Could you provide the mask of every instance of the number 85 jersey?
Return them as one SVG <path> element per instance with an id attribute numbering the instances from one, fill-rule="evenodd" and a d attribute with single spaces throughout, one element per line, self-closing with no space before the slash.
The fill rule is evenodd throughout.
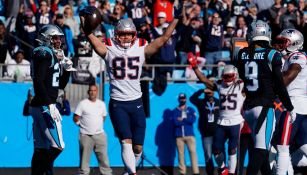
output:
<path id="1" fill-rule="evenodd" d="M 274 100 L 278 94 L 278 96 L 286 108 L 289 110 L 293 109 L 286 87 L 284 85 L 281 71 L 282 61 L 282 55 L 274 49 L 264 48 L 256 48 L 253 57 L 249 57 L 249 48 L 244 48 L 239 51 L 238 56 L 237 68 L 238 68 L 240 78 L 244 81 L 245 86 L 244 90 L 246 94 L 246 98 L 244 106 L 245 109 L 250 109 L 254 107 L 259 106 L 274 107 Z"/>
<path id="2" fill-rule="evenodd" d="M 141 98 L 142 94 L 140 84 L 140 78 L 142 70 L 142 66 L 145 60 L 145 46 L 147 45 L 146 40 L 142 39 L 136 39 L 131 47 L 126 49 L 122 48 L 114 39 L 107 39 L 106 43 L 107 47 L 107 52 L 105 58 L 106 63 L 109 76 L 110 80 L 110 95 L 112 99 L 120 101 L 129 101 Z"/>

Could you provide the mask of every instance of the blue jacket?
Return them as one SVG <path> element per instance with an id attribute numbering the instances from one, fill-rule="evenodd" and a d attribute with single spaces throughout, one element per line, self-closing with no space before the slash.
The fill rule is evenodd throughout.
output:
<path id="1" fill-rule="evenodd" d="M 172 119 L 174 124 L 175 132 L 175 137 L 192 136 L 194 136 L 193 124 L 196 120 L 196 113 L 194 109 L 190 107 L 187 107 L 186 111 L 187 113 L 187 118 L 185 118 L 181 121 L 178 120 L 178 118 L 180 118 L 182 114 L 182 112 L 180 108 L 178 107 L 172 111 Z"/>

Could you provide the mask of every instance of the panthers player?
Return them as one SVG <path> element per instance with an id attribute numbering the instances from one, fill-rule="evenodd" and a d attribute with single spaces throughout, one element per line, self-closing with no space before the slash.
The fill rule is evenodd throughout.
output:
<path id="1" fill-rule="evenodd" d="M 110 79 L 110 98 L 109 108 L 110 116 L 113 126 L 121 144 L 121 154 L 126 169 L 129 174 L 136 174 L 136 164 L 142 153 L 142 149 L 144 141 L 146 124 L 145 115 L 141 98 L 142 94 L 140 86 L 140 78 L 142 67 L 146 57 L 149 57 L 158 51 L 171 36 L 177 24 L 178 19 L 174 19 L 170 24 L 163 35 L 147 45 L 146 41 L 143 39 L 138 39 L 136 36 L 137 33 L 136 28 L 131 19 L 124 19 L 120 20 L 115 28 L 115 38 L 107 39 L 106 44 L 103 43 L 95 37 L 89 29 L 84 26 L 84 19 L 81 15 L 81 25 L 94 49 L 106 62 Z"/>
<path id="2" fill-rule="evenodd" d="M 244 91 L 243 93 L 244 83 L 239 78 L 238 72 L 236 67 L 232 65 L 226 65 L 223 70 L 222 75 L 222 81 L 218 81 L 218 84 L 211 81 L 205 76 L 202 73 L 197 66 L 197 61 L 195 57 L 190 57 L 188 60 L 199 80 L 205 84 L 209 89 L 213 90 L 217 90 L 219 94 L 220 104 L 220 115 L 217 121 L 217 127 L 215 131 L 213 147 L 213 151 L 215 156 L 216 161 L 220 170 L 220 175 L 234 175 L 235 173 L 237 161 L 237 149 L 240 132 L 244 120 L 241 114 L 242 109 L 245 96 Z M 228 169 L 226 169 L 224 161 L 225 157 L 224 152 L 224 144 L 228 138 L 228 152 L 229 156 L 228 165 Z"/>
<path id="3" fill-rule="evenodd" d="M 307 65 L 307 58 L 304 53 L 299 51 L 303 48 L 304 38 L 301 32 L 295 29 L 285 29 L 278 35 L 275 41 L 275 47 L 284 55 L 285 61 L 283 68 L 283 76 L 284 82 L 287 87 L 288 92 L 291 100 L 294 106 L 294 111 L 297 117 L 292 117 L 291 119 L 289 115 L 282 115 L 280 126 L 278 134 L 278 143 L 277 147 L 278 152 L 277 161 L 277 175 L 286 175 L 288 170 L 288 174 L 293 174 L 293 169 L 288 169 L 289 165 L 290 160 L 289 151 L 289 146 L 295 137 L 296 144 L 301 148 L 292 155 L 292 161 L 295 166 L 306 166 L 307 164 L 306 158 L 307 152 L 307 140 L 306 136 L 307 132 L 307 129 L 305 125 L 307 121 L 307 110 L 305 105 L 307 102 Z"/>
<path id="4" fill-rule="evenodd" d="M 62 41 L 64 36 L 63 32 L 56 25 L 45 25 L 40 29 L 37 41 L 39 41 L 40 46 L 33 50 L 33 59 L 31 65 L 32 76 L 35 96 L 31 102 L 31 112 L 33 119 L 34 151 L 31 164 L 32 175 L 41 175 L 45 173 L 49 175 L 53 175 L 53 163 L 64 147 L 61 124 L 61 116 L 56 106 L 56 100 L 58 96 L 58 89 L 64 89 L 69 79 L 69 73 L 67 70 L 72 68 L 72 62 L 63 55 L 63 50 L 61 50 Z"/>
<path id="5" fill-rule="evenodd" d="M 254 148 L 251 152 L 251 156 L 247 170 L 247 175 L 257 175 L 260 168 L 263 174 L 271 174 L 272 172 L 270 167 L 268 158 L 271 145 L 270 143 L 274 126 L 274 100 L 278 94 L 278 96 L 288 111 L 292 111 L 293 107 L 286 88 L 284 85 L 281 71 L 282 61 L 282 56 L 278 51 L 271 49 L 269 45 L 271 40 L 271 30 L 268 24 L 260 20 L 252 22 L 248 29 L 248 37 L 249 47 L 241 49 L 238 54 L 237 66 L 239 71 L 239 74 L 245 84 L 246 99 L 244 104 L 245 118 L 252 130 L 252 134 L 254 138 Z"/>

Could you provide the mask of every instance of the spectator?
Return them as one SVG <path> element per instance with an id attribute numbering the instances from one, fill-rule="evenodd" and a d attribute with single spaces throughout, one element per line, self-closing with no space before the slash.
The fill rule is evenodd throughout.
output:
<path id="1" fill-rule="evenodd" d="M 248 29 L 246 21 L 244 17 L 244 16 L 241 15 L 237 17 L 236 23 L 236 27 L 234 35 L 235 37 L 246 38 L 247 30 Z"/>
<path id="2" fill-rule="evenodd" d="M 17 33 L 20 38 L 28 43 L 28 45 L 21 45 L 21 47 L 25 52 L 25 57 L 29 62 L 31 59 L 32 48 L 31 47 L 35 46 L 35 40 L 37 36 L 37 29 L 35 24 L 34 23 L 35 18 L 33 12 L 29 9 L 25 9 L 25 7 L 23 4 L 20 8 L 19 15 L 18 13 L 16 24 L 16 29 Z"/>
<path id="3" fill-rule="evenodd" d="M 99 9 L 102 15 L 103 22 L 109 24 L 111 23 L 109 17 L 111 13 L 110 9 L 111 9 L 109 0 L 103 0 L 101 3 L 100 8 L 101 9 Z"/>
<path id="4" fill-rule="evenodd" d="M 258 9 L 256 5 L 257 4 L 251 3 L 247 6 L 248 10 L 248 15 L 246 16 L 246 20 L 245 18 L 247 24 L 251 24 L 252 22 L 257 20 Z"/>
<path id="5" fill-rule="evenodd" d="M 10 44 L 8 36 L 6 32 L 6 28 L 3 22 L 0 21 L 0 64 L 2 64 L 7 63 L 10 59 L 11 61 L 11 57 L 9 53 L 9 45 L 10 47 L 9 42 Z M 1 72 L 0 72 L 1 74 L 3 73 Z"/>
<path id="6" fill-rule="evenodd" d="M 279 21 L 276 21 L 276 19 L 278 15 L 278 13 L 282 14 L 285 13 L 286 9 L 287 8 L 284 8 L 282 4 L 282 0 L 275 0 L 275 2 L 269 10 L 270 16 L 270 20 L 271 18 L 270 22 L 272 30 L 272 38 L 275 38 L 281 31 L 279 25 Z"/>
<path id="7" fill-rule="evenodd" d="M 34 13 L 36 17 L 36 22 L 37 30 L 40 30 L 41 27 L 46 24 L 51 24 L 52 22 L 53 14 L 54 14 L 49 8 L 46 0 L 44 0 L 40 1 L 40 6 L 38 10 L 34 1 L 35 0 L 30 0 L 31 8 Z"/>
<path id="8" fill-rule="evenodd" d="M 223 50 L 225 50 L 229 52 L 231 56 L 232 52 L 232 39 L 234 36 L 235 31 L 235 27 L 233 23 L 230 21 L 229 21 L 226 26 L 226 31 L 224 31 L 224 39 Z"/>
<path id="9" fill-rule="evenodd" d="M 156 64 L 173 64 L 177 61 L 176 60 L 175 50 L 178 37 L 178 33 L 177 35 L 175 30 L 170 39 L 162 46 L 157 54 L 155 54 L 155 58 L 154 59 Z M 166 22 L 166 13 L 162 12 L 159 12 L 158 17 L 158 25 L 155 27 L 154 27 L 152 31 L 153 39 L 155 39 L 161 36 L 165 31 L 165 30 L 169 24 L 167 23 Z M 160 68 L 156 68 L 158 69 L 157 72 L 159 75 L 163 75 L 166 76 L 168 72 L 171 76 L 172 75 L 173 69 L 172 67 L 162 67 Z"/>
<path id="10" fill-rule="evenodd" d="M 130 0 L 132 1 L 128 4 L 127 9 L 128 17 L 132 19 L 138 30 L 140 29 L 141 24 L 147 22 L 147 13 L 145 3 L 144 1 L 134 0 Z M 166 18 L 166 15 L 165 16 Z"/>
<path id="11" fill-rule="evenodd" d="M 201 135 L 203 148 L 204 152 L 206 168 L 206 171 L 207 175 L 213 175 L 214 173 L 214 168 L 212 156 L 213 140 L 214 132 L 215 134 L 216 123 L 219 116 L 219 101 L 218 99 L 214 97 L 214 91 L 211 90 L 207 88 L 205 89 L 201 89 L 195 92 L 190 98 L 191 103 L 197 107 L 199 115 L 198 125 L 198 129 Z M 204 94 L 204 98 L 200 98 L 200 97 L 203 93 Z"/>
<path id="12" fill-rule="evenodd" d="M 224 37 L 223 33 L 224 29 L 224 27 L 221 22 L 222 20 L 219 14 L 215 12 L 212 16 L 212 20 L 211 22 L 207 20 L 204 29 L 205 27 L 204 34 L 205 36 L 203 40 L 201 49 L 203 49 L 205 54 L 203 55 L 205 56 L 207 65 L 211 66 L 206 68 L 212 73 L 213 69 L 212 65 L 217 63 L 221 61 L 222 57 L 222 50 Z"/>
<path id="13" fill-rule="evenodd" d="M 186 105 L 186 96 L 184 93 L 180 93 L 178 97 L 179 106 L 174 109 L 173 112 L 172 117 L 175 127 L 175 131 L 176 143 L 178 152 L 179 164 L 179 173 L 182 175 L 186 174 L 187 169 L 186 171 L 185 159 L 184 154 L 185 156 L 185 145 L 187 145 L 189 151 L 193 174 L 195 175 L 199 174 L 199 170 L 197 157 L 196 150 L 196 142 L 194 133 L 193 128 L 193 123 L 195 122 L 196 118 L 196 113 L 194 109 Z"/>
<path id="14" fill-rule="evenodd" d="M 295 3 L 295 2 L 290 1 L 292 2 L 288 2 L 287 7 L 287 9 L 285 13 L 282 13 L 282 11 L 279 11 L 277 16 L 276 19 L 276 23 L 279 24 L 280 29 L 282 30 L 290 28 L 297 28 L 300 24 L 301 23 L 300 14 L 298 10 L 296 10 Z"/>
<path id="15" fill-rule="evenodd" d="M 68 26 L 71 30 L 73 35 L 73 38 L 76 38 L 78 35 L 80 31 L 79 30 L 79 25 L 75 19 L 74 16 L 72 7 L 68 5 L 67 4 L 64 8 L 64 13 L 63 11 L 64 17 L 64 24 Z"/>
<path id="16" fill-rule="evenodd" d="M 113 12 L 114 13 L 110 14 L 110 18 L 111 22 L 113 25 L 117 24 L 117 23 L 119 20 L 124 18 L 125 12 L 125 7 L 119 3 L 114 6 Z"/>
<path id="17" fill-rule="evenodd" d="M 24 59 L 24 51 L 22 50 L 18 50 L 15 54 L 13 59 L 8 62 L 7 70 L 8 76 L 14 78 L 15 81 L 18 82 L 22 81 L 26 78 L 29 78 L 30 76 L 30 62 Z"/>
<path id="18" fill-rule="evenodd" d="M 112 171 L 110 167 L 107 152 L 107 137 L 105 131 L 103 130 L 103 126 L 105 119 L 107 115 L 106 107 L 105 103 L 97 98 L 98 91 L 98 87 L 94 84 L 90 84 L 88 91 L 88 99 L 83 100 L 77 105 L 73 119 L 76 124 L 80 127 L 79 141 L 80 151 L 80 168 L 79 173 L 89 175 L 90 171 L 89 163 L 92 151 L 94 151 L 99 163 L 99 170 L 101 174 L 106 175 L 111 175 Z"/>
<path id="19" fill-rule="evenodd" d="M 65 55 L 67 55 L 67 57 L 73 57 L 75 55 L 73 43 L 73 35 L 72 31 L 68 25 L 64 24 L 64 18 L 63 14 L 60 14 L 60 13 L 56 15 L 56 19 L 55 24 L 64 32 L 65 38 L 65 43 L 64 41 L 62 45 Z"/>

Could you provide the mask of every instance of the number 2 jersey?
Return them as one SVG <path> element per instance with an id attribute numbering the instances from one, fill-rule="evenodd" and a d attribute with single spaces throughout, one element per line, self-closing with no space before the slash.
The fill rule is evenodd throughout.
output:
<path id="1" fill-rule="evenodd" d="M 287 110 L 292 111 L 293 107 L 288 94 L 286 87 L 284 86 L 283 79 L 281 71 L 282 61 L 282 55 L 274 49 L 264 48 L 256 48 L 253 58 L 249 58 L 249 48 L 244 48 L 239 51 L 238 56 L 237 68 L 238 68 L 240 78 L 244 81 L 245 85 L 244 91 L 246 94 L 246 99 L 244 105 L 244 109 L 250 109 L 259 106 L 274 107 L 274 101 L 277 95 L 287 109 Z"/>
<path id="2" fill-rule="evenodd" d="M 31 74 L 33 82 L 35 96 L 31 102 L 31 106 L 40 106 L 52 104 L 55 104 L 58 96 L 58 89 L 64 89 L 69 79 L 70 73 L 61 68 L 60 64 L 59 64 L 58 60 L 53 52 L 49 47 L 41 46 L 34 49 L 32 58 L 31 67 Z"/>
<path id="3" fill-rule="evenodd" d="M 142 39 L 136 39 L 131 47 L 126 49 L 122 48 L 113 38 L 111 39 L 107 39 L 106 43 L 107 47 L 107 52 L 105 58 L 106 63 L 110 80 L 110 95 L 112 99 L 120 101 L 129 101 L 141 98 L 142 94 L 140 84 L 140 78 L 143 64 L 145 60 L 145 52 L 146 40 Z"/>
<path id="4" fill-rule="evenodd" d="M 238 80 L 230 86 L 226 86 L 223 82 L 214 84 L 216 85 L 215 90 L 216 88 L 219 93 L 220 105 L 220 115 L 217 121 L 217 124 L 227 126 L 231 126 L 239 124 L 243 122 L 244 120 L 241 114 L 242 109 L 245 98 L 245 96 L 241 93 L 243 92 L 244 84 L 242 80 Z"/>
<path id="5" fill-rule="evenodd" d="M 294 110 L 296 113 L 305 115 L 307 114 L 307 110 L 306 106 L 307 102 L 307 59 L 306 55 L 300 52 L 295 52 L 291 54 L 290 54 L 288 59 L 285 62 L 283 67 L 283 71 L 287 71 L 290 65 L 293 64 L 298 64 L 301 68 L 301 70 L 296 77 L 287 87 L 288 92 L 291 100 L 294 106 Z"/>

